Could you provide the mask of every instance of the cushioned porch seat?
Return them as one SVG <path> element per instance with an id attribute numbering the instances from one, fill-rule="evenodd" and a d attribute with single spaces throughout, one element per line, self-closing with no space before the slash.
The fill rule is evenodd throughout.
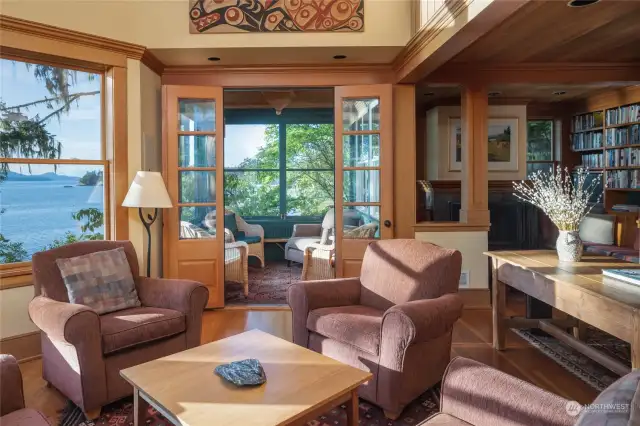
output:
<path id="1" fill-rule="evenodd" d="M 304 252 L 307 247 L 312 244 L 319 244 L 321 240 L 320 238 L 316 236 L 310 237 L 290 237 L 287 243 L 288 248 L 293 248 L 300 251 Z"/>
<path id="2" fill-rule="evenodd" d="M 186 318 L 182 312 L 168 309 L 149 307 L 137 307 L 109 313 L 99 317 L 102 337 L 103 353 L 106 354 L 184 332 L 186 328 Z"/>
<path id="3" fill-rule="evenodd" d="M 261 241 L 261 237 L 259 236 L 247 236 L 244 232 L 240 231 L 233 235 L 236 242 L 242 241 L 248 244 L 253 244 L 260 243 Z"/>
<path id="4" fill-rule="evenodd" d="M 354 346 L 361 350 L 375 355 L 379 353 L 383 311 L 361 305 L 346 306 L 322 308 L 310 311 L 307 320 L 307 328 L 325 337 Z"/>

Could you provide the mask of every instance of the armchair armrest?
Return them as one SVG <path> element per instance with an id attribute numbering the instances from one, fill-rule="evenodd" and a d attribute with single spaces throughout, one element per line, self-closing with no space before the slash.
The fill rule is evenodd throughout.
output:
<path id="1" fill-rule="evenodd" d="M 97 343 L 101 352 L 101 342 L 100 321 L 97 312 L 84 305 L 61 302 L 42 296 L 36 296 L 29 304 L 28 311 L 31 319 L 39 329 L 47 335 L 52 340 L 63 341 L 71 344 L 75 346 L 81 344 L 87 344 L 87 336 L 92 334 L 97 336 Z"/>
<path id="2" fill-rule="evenodd" d="M 382 328 L 382 340 L 385 341 L 387 335 L 390 340 L 401 339 L 403 348 L 415 343 L 425 342 L 449 332 L 453 327 L 454 323 L 460 318 L 463 306 L 462 298 L 457 294 L 450 293 L 434 299 L 418 300 L 396 305 L 388 309 L 383 315 Z"/>
<path id="3" fill-rule="evenodd" d="M 22 376 L 17 362 L 14 356 L 2 354 L 0 357 L 0 383 L 3 383 L 0 387 L 0 417 L 25 407 L 23 389 Z"/>
<path id="4" fill-rule="evenodd" d="M 141 276 L 137 280 L 137 291 L 142 305 L 175 310 L 183 313 L 186 317 L 186 322 L 187 348 L 191 348 L 199 345 L 201 340 L 202 319 L 203 311 L 207 304 L 209 295 L 209 291 L 207 287 L 201 283 L 195 281 L 179 279 L 170 279 L 150 278 Z"/>
<path id="5" fill-rule="evenodd" d="M 294 224 L 292 237 L 320 237 L 322 233 L 322 228 L 321 224 Z"/>
<path id="6" fill-rule="evenodd" d="M 243 221 L 243 223 L 238 223 L 238 230 L 244 232 L 248 236 L 257 236 L 261 237 L 262 241 L 264 241 L 264 229 L 261 225 L 257 224 L 249 224 Z"/>
<path id="7" fill-rule="evenodd" d="M 293 324 L 293 342 L 307 348 L 309 333 L 306 327 L 308 315 L 311 310 L 325 307 L 346 306 L 359 304 L 361 285 L 359 278 L 344 278 L 342 279 L 320 280 L 299 282 L 291 285 L 288 289 L 287 294 L 287 301 L 292 310 Z"/>
<path id="8" fill-rule="evenodd" d="M 441 412 L 449 414 L 476 426 L 504 426 L 516 424 L 527 425 L 569 426 L 574 424 L 576 419 L 567 413 L 566 404 L 570 401 L 539 388 L 531 384 L 473 360 L 457 357 L 450 362 L 443 379 L 441 394 Z"/>

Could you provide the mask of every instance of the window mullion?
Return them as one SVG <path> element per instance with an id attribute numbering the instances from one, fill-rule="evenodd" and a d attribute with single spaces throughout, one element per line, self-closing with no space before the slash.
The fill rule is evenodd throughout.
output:
<path id="1" fill-rule="evenodd" d="M 287 210 L 287 190 L 286 183 L 287 185 L 286 166 L 286 128 L 287 124 L 282 122 L 284 121 L 279 119 L 279 166 L 280 198 L 279 205 L 281 218 L 285 217 Z"/>

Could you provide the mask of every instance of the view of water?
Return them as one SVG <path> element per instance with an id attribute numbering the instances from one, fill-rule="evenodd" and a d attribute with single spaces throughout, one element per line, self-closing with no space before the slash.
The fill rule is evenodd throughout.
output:
<path id="1" fill-rule="evenodd" d="M 41 250 L 55 239 L 63 237 L 68 230 L 80 235 L 80 223 L 72 220 L 72 214 L 84 208 L 97 208 L 103 211 L 103 186 L 76 186 L 77 181 L 69 180 L 55 181 L 5 181 L 0 184 L 0 209 L 5 210 L 0 216 L 0 233 L 13 242 L 22 242 L 24 247 L 28 254 L 28 261 L 33 253 Z M 64 187 L 71 184 L 73 187 Z"/>

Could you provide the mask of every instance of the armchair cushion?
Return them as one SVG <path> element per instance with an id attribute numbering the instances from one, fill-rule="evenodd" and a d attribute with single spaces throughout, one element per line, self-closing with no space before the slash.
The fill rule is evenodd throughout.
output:
<path id="1" fill-rule="evenodd" d="M 248 244 L 253 244 L 260 243 L 261 241 L 261 237 L 259 236 L 247 236 L 245 232 L 241 231 L 238 231 L 234 236 L 236 241 L 242 241 Z"/>
<path id="2" fill-rule="evenodd" d="M 312 244 L 316 244 L 320 242 L 320 236 L 312 236 L 310 237 L 293 237 L 289 239 L 286 245 L 288 249 L 293 249 L 298 250 L 304 252 L 306 248 Z"/>
<path id="3" fill-rule="evenodd" d="M 174 335 L 186 331 L 186 318 L 182 312 L 168 309 L 148 307 L 137 307 L 110 313 L 100 316 L 103 353 L 107 354 Z"/>
<path id="4" fill-rule="evenodd" d="M 376 309 L 361 305 L 330 307 L 312 310 L 309 314 L 306 325 L 308 329 L 321 335 L 358 348 L 376 356 L 379 352 L 383 312 Z"/>
<path id="5" fill-rule="evenodd" d="M 124 248 L 119 247 L 112 250 L 100 251 L 70 258 L 61 258 L 56 260 L 68 293 L 70 303 L 86 305 L 90 307 L 99 314 L 107 313 L 140 305 L 134 281 Z"/>

